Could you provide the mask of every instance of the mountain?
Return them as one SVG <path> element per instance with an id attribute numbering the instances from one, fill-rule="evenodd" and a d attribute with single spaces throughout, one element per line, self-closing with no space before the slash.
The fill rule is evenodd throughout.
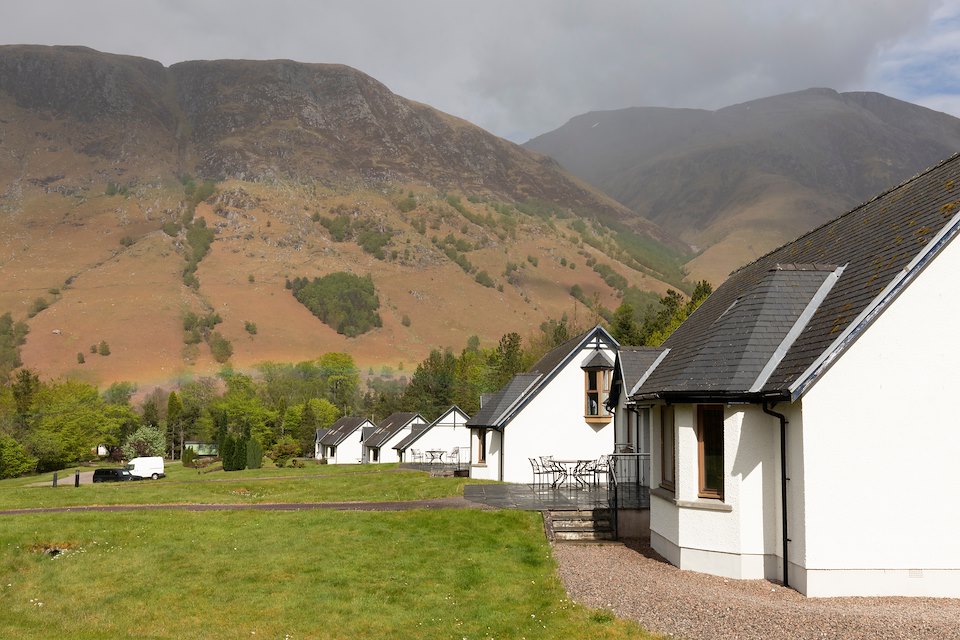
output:
<path id="1" fill-rule="evenodd" d="M 44 376 L 78 376 L 94 382 L 159 380 L 208 372 L 220 366 L 209 347 L 183 330 L 190 313 L 223 320 L 215 327 L 233 346 L 230 364 L 243 367 L 264 361 L 302 361 L 329 351 L 349 351 L 363 366 L 414 364 L 435 347 L 461 348 L 473 333 L 489 345 L 509 330 L 530 336 L 544 319 L 575 312 L 584 323 L 592 313 L 570 296 L 574 284 L 587 304 L 616 307 L 625 283 L 655 294 L 683 285 L 679 264 L 689 247 L 560 168 L 552 159 L 496 137 L 466 122 L 396 95 L 371 77 L 346 66 L 274 61 L 193 61 L 166 67 L 157 62 L 74 47 L 3 46 L 0 53 L 0 310 L 30 324 L 21 359 Z M 349 339 L 320 321 L 293 297 L 287 283 L 336 271 L 371 276 L 379 298 L 382 327 Z M 109 344 L 109 356 L 99 355 L 101 341 Z"/>
<path id="2" fill-rule="evenodd" d="M 714 111 L 686 109 L 638 108 L 580 114 L 560 128 L 529 141 L 524 146 L 555 158 L 560 164 L 641 215 L 688 242 L 701 252 L 687 266 L 692 276 L 719 284 L 732 270 L 960 150 L 960 119 L 879 94 L 863 92 L 839 93 L 829 89 L 812 89 L 748 102 Z"/>

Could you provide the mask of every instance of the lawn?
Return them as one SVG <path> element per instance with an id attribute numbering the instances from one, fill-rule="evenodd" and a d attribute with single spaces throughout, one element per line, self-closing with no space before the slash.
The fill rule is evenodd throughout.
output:
<path id="1" fill-rule="evenodd" d="M 559 581 L 539 514 L 519 511 L 416 510 L 404 512 L 155 512 L 34 514 L 0 517 L 0 637 L 11 639 L 47 637 L 92 638 L 529 638 L 647 638 L 637 626 L 569 602 Z M 301 484 L 331 482 L 332 478 L 302 479 Z M 64 549 L 58 556 L 44 551 L 50 548 Z"/>
<path id="2" fill-rule="evenodd" d="M 28 479 L 0 480 L 0 509 L 93 505 L 202 503 L 207 504 L 243 504 L 273 502 L 290 503 L 360 501 L 405 501 L 461 495 L 463 483 L 474 482 L 467 478 L 431 478 L 426 472 L 399 470 L 395 464 L 371 465 L 309 465 L 304 468 L 269 468 L 231 472 L 218 471 L 199 473 L 194 469 L 184 468 L 178 463 L 166 463 L 168 477 L 155 481 L 89 484 L 74 487 L 72 470 L 62 472 L 60 486 L 24 486 L 41 481 L 49 483 L 52 473 Z"/>

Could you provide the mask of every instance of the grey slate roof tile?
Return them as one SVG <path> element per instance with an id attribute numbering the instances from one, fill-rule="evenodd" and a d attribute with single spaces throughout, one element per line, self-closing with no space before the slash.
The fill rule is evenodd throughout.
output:
<path id="1" fill-rule="evenodd" d="M 366 418 L 355 416 L 345 416 L 334 423 L 320 439 L 321 445 L 334 446 L 338 445 L 366 421 Z"/>
<path id="2" fill-rule="evenodd" d="M 413 412 L 397 412 L 392 414 L 379 423 L 376 428 L 368 435 L 364 434 L 364 444 L 369 447 L 377 447 L 381 446 L 405 427 L 421 414 Z"/>
<path id="3" fill-rule="evenodd" d="M 768 254 L 732 274 L 662 345 L 671 351 L 640 390 L 649 397 L 663 392 L 744 391 L 748 379 L 814 284 L 801 275 L 787 276 L 784 270 L 777 282 L 764 282 L 776 265 L 809 264 L 805 273 L 822 273 L 824 263 L 846 267 L 838 280 L 815 311 L 761 390 L 765 394 L 784 394 L 861 314 L 960 212 L 960 156 L 953 157 Z M 739 298 L 749 306 L 743 318 L 724 320 L 724 313 L 740 315 L 729 307 Z"/>

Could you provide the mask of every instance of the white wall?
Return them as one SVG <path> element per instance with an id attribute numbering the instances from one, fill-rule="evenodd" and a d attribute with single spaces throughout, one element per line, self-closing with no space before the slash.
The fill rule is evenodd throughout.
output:
<path id="1" fill-rule="evenodd" d="M 337 446 L 335 457 L 327 459 L 329 464 L 356 464 L 360 462 L 363 456 L 363 448 L 361 440 L 363 427 L 368 427 L 373 425 L 367 420 Z"/>
<path id="2" fill-rule="evenodd" d="M 594 351 L 592 347 L 582 350 L 505 427 L 503 446 L 504 457 L 503 480 L 508 482 L 531 483 L 533 479 L 529 458 L 550 455 L 558 459 L 595 459 L 613 452 L 615 426 L 612 419 L 606 424 L 589 424 L 585 418 L 585 373 L 580 367 L 584 359 Z M 616 353 L 607 348 L 604 353 L 613 361 Z"/>
<path id="3" fill-rule="evenodd" d="M 455 462 L 449 459 L 449 453 L 455 448 L 460 448 L 460 461 L 468 462 L 471 443 L 470 438 L 470 429 L 464 426 L 468 416 L 455 409 L 442 416 L 441 420 L 434 424 L 413 443 L 407 450 L 403 460 L 408 462 L 413 461 L 409 451 L 416 449 L 422 453 L 428 450 L 441 450 L 449 452 L 444 457 L 444 462 Z"/>
<path id="4" fill-rule="evenodd" d="M 957 537 L 960 526 L 958 455 L 960 448 L 960 425 L 951 402 L 960 385 L 960 333 L 957 329 L 960 305 L 956 282 L 960 269 L 960 244 L 952 242 L 803 396 L 806 537 L 805 566 L 808 595 L 917 595 L 960 596 L 960 545 Z"/>
<path id="5" fill-rule="evenodd" d="M 380 448 L 380 452 L 379 463 L 400 462 L 398 450 L 392 448 L 404 439 L 410 436 L 413 426 L 425 424 L 425 420 L 418 416 L 414 418 L 401 429 L 383 443 Z"/>
<path id="6" fill-rule="evenodd" d="M 470 477 L 478 479 L 493 480 L 499 480 L 499 469 L 501 453 L 501 433 L 490 428 L 485 430 L 486 450 L 486 463 L 478 463 L 479 442 L 478 441 L 481 430 L 472 428 L 471 432 Z"/>
<path id="7" fill-rule="evenodd" d="M 777 546 L 779 538 L 778 481 L 779 422 L 754 405 L 729 405 L 724 407 L 724 499 L 699 498 L 699 466 L 696 430 L 697 405 L 683 404 L 674 407 L 677 450 L 675 493 L 656 490 L 651 500 L 651 543 L 657 551 L 682 568 L 736 578 L 778 578 Z M 655 448 L 652 463 L 653 487 L 657 487 L 661 481 L 659 415 L 657 410 L 652 431 Z"/>

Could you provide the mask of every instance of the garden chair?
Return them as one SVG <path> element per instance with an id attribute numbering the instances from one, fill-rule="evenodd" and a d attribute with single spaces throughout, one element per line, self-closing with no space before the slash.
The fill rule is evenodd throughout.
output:
<path id="1" fill-rule="evenodd" d="M 562 465 L 554 461 L 551 456 L 541 456 L 540 459 L 544 469 L 549 473 L 552 479 L 551 486 L 555 488 L 565 482 L 568 476 L 566 468 Z"/>
<path id="2" fill-rule="evenodd" d="M 602 456 L 592 463 L 593 484 L 597 485 L 600 484 L 599 477 L 607 475 L 609 471 L 610 457 L 607 453 Z"/>
<path id="3" fill-rule="evenodd" d="M 532 468 L 533 478 L 533 483 L 534 487 L 542 486 L 545 484 L 544 480 L 550 476 L 550 472 L 543 467 L 537 460 L 536 458 L 528 458 Z"/>

